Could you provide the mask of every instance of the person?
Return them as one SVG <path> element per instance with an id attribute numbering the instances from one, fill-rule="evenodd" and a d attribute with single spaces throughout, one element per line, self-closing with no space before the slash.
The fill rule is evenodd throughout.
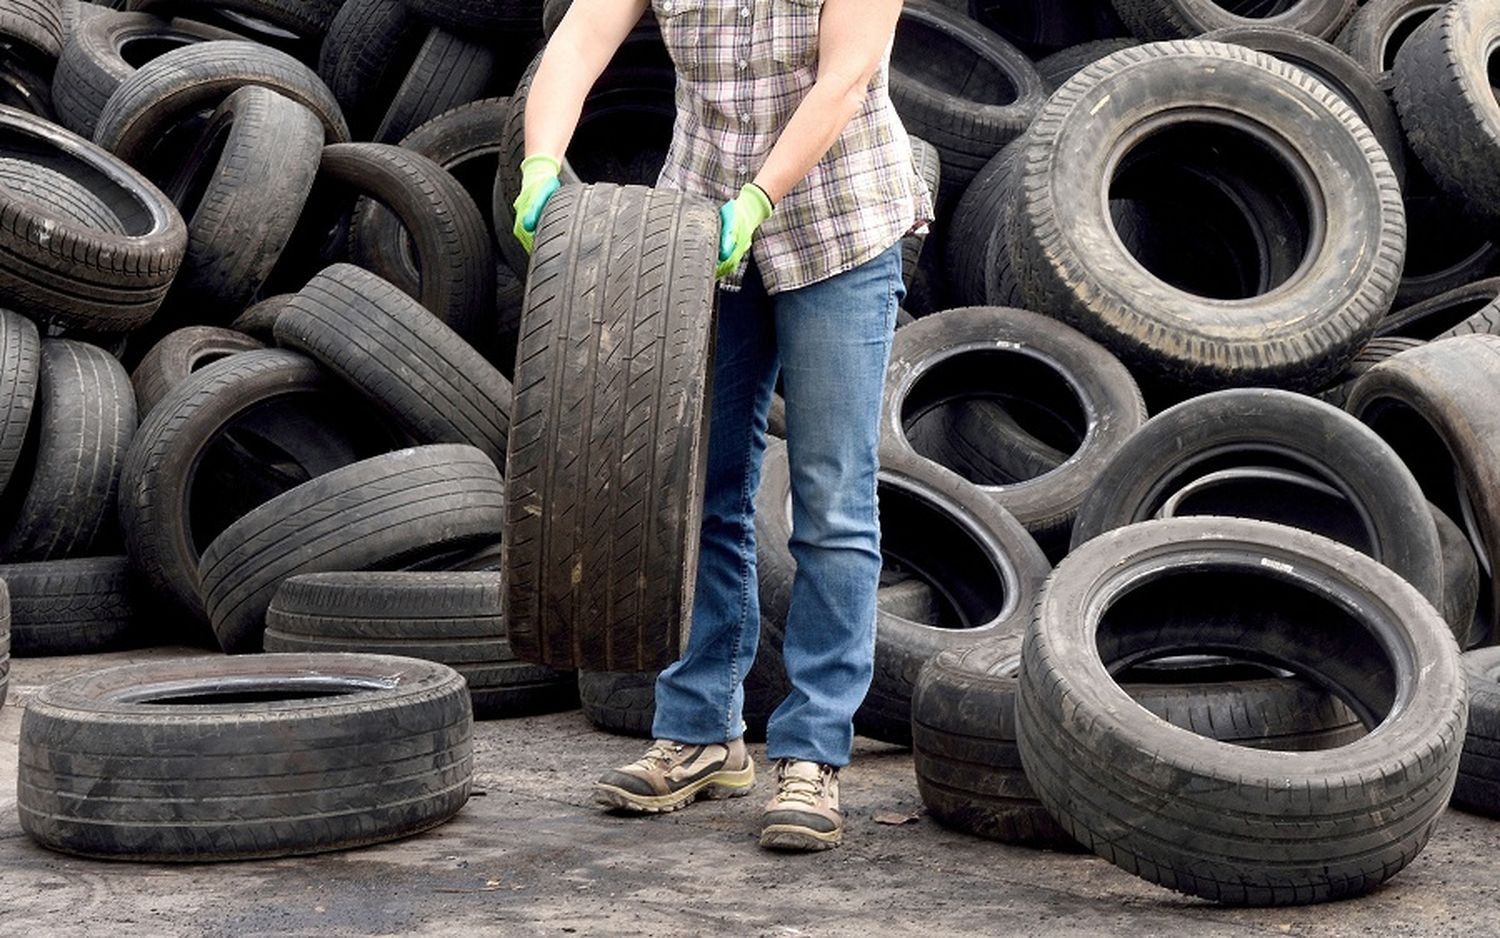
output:
<path id="1" fill-rule="evenodd" d="M 595 801 L 610 809 L 639 813 L 675 811 L 699 798 L 748 794 L 756 773 L 743 739 L 743 679 L 756 654 L 760 626 L 753 510 L 777 373 L 783 384 L 792 493 L 794 577 L 782 652 L 791 692 L 769 719 L 766 756 L 776 762 L 776 790 L 765 810 L 760 844 L 775 849 L 816 850 L 838 845 L 843 835 L 837 773 L 851 758 L 854 716 L 873 675 L 876 591 L 881 567 L 877 505 L 879 416 L 895 318 L 904 293 L 899 239 L 930 218 L 930 196 L 913 167 L 910 142 L 889 98 L 886 76 L 901 0 L 575 0 L 553 35 L 531 85 L 525 113 L 525 152 L 514 234 L 528 249 L 590 89 L 649 6 L 677 73 L 674 135 L 657 185 L 723 201 L 717 274 L 722 280 L 713 372 L 704 514 L 690 634 L 682 659 L 661 672 L 656 684 L 655 741 L 640 760 L 605 773 L 594 786 Z"/>

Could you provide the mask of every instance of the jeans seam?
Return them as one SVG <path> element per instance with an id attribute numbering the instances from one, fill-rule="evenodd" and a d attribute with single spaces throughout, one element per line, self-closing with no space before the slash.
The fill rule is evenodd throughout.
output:
<path id="1" fill-rule="evenodd" d="M 752 528 L 742 520 L 738 543 L 740 586 L 740 607 L 738 617 L 738 625 L 731 650 L 728 673 L 729 680 L 723 726 L 726 740 L 738 737 L 733 724 L 733 699 L 736 686 L 741 682 L 739 661 L 749 607 L 749 563 L 747 549 L 748 533 Z M 751 426 L 752 445 L 747 448 L 742 475 L 740 498 L 740 515 L 743 519 L 754 510 L 749 498 L 750 478 L 749 470 L 752 462 L 754 428 Z"/>

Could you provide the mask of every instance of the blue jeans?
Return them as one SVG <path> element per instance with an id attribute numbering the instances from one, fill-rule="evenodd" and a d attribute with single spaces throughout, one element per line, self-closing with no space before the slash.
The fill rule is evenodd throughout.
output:
<path id="1" fill-rule="evenodd" d="M 877 455 L 882 397 L 897 309 L 904 296 L 899 243 L 860 267 L 804 288 L 769 296 L 752 261 L 740 293 L 722 292 L 715 354 L 705 501 L 692 625 L 684 657 L 661 673 L 656 684 L 655 737 L 693 744 L 725 742 L 742 734 L 743 681 L 755 657 L 760 634 L 754 508 L 765 447 L 768 411 L 779 370 L 785 399 L 793 516 L 791 550 L 796 566 L 782 654 L 792 691 L 769 718 L 767 757 L 808 760 L 838 767 L 849 763 L 853 737 L 852 718 L 868 690 L 873 672 L 877 585 L 882 564 L 877 506 Z"/>

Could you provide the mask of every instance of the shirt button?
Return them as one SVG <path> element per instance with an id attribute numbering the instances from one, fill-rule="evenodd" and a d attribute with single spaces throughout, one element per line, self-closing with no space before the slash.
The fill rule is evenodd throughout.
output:
<path id="1" fill-rule="evenodd" d="M 751 11 L 749 7 L 741 7 L 739 14 L 741 18 L 747 18 L 751 15 Z"/>
<path id="2" fill-rule="evenodd" d="M 662 4 L 663 13 L 664 12 L 668 13 L 672 12 L 673 3 L 669 0 L 665 0 Z"/>
<path id="3" fill-rule="evenodd" d="M 740 70 L 744 70 L 748 68 L 748 62 L 745 58 L 738 59 L 738 67 Z"/>
<path id="4" fill-rule="evenodd" d="M 745 164 L 740 164 L 738 167 L 738 172 L 743 175 L 748 173 L 748 166 Z"/>
<path id="5" fill-rule="evenodd" d="M 741 114 L 741 122 L 748 125 L 751 120 L 751 116 L 748 114 Z"/>

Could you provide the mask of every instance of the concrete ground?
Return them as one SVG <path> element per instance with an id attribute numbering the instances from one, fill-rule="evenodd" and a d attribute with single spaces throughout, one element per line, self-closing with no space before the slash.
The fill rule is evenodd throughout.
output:
<path id="1" fill-rule="evenodd" d="M 145 657 L 203 653 L 170 649 L 112 655 L 14 661 L 9 701 L 0 710 L 0 936 L 258 935 L 699 935 L 752 936 L 1003 935 L 1007 936 L 1500 935 L 1500 823 L 1451 810 L 1424 854 L 1386 886 L 1362 899 L 1311 907 L 1259 910 L 1222 908 L 1157 888 L 1092 857 L 1031 852 L 949 832 L 924 816 L 898 826 L 874 822 L 875 815 L 920 815 L 909 751 L 861 740 L 842 787 L 849 824 L 844 847 L 825 855 L 788 857 L 763 853 L 756 844 L 757 815 L 768 788 L 763 780 L 752 798 L 700 804 L 675 815 L 643 820 L 602 815 L 589 805 L 588 784 L 600 768 L 638 756 L 641 742 L 595 732 L 578 712 L 476 725 L 476 795 L 455 820 L 431 832 L 399 843 L 309 858 L 195 866 L 146 865 L 78 860 L 38 848 L 21 832 L 14 807 L 17 736 L 25 701 L 39 686 L 65 675 Z"/>

